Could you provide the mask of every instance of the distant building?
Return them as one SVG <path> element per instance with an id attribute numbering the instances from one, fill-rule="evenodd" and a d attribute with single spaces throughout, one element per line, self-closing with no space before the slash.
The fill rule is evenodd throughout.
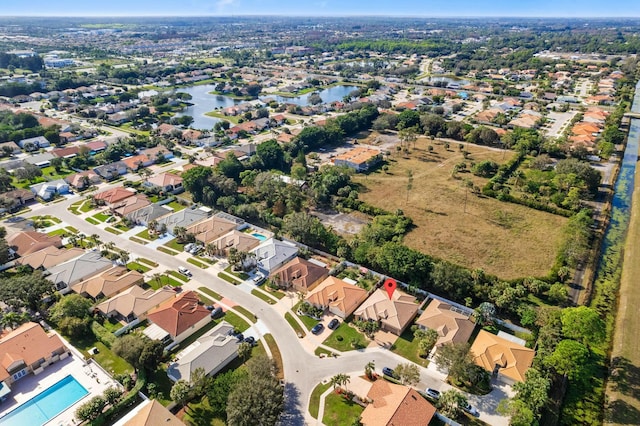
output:
<path id="1" fill-rule="evenodd" d="M 374 167 L 382 161 L 382 155 L 380 151 L 373 149 L 362 147 L 356 147 L 345 153 L 338 155 L 333 160 L 334 165 L 339 166 L 345 166 L 353 169 L 358 172 L 365 172 Z"/>

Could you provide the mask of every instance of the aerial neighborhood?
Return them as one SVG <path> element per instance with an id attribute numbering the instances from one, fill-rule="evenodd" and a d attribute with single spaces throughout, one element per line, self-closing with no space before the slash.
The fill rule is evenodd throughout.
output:
<path id="1" fill-rule="evenodd" d="M 0 18 L 0 425 L 365 425 L 546 425 L 619 423 L 622 402 L 640 410 L 638 400 L 618 382 L 638 358 L 619 361 L 633 333 L 615 322 L 635 323 L 634 311 L 627 308 L 629 266 L 620 253 L 633 251 L 632 193 L 640 120 L 637 22 L 564 21 L 506 18 L 502 21 L 444 19 L 256 17 L 239 15 L 222 18 L 56 18 L 51 20 Z"/>

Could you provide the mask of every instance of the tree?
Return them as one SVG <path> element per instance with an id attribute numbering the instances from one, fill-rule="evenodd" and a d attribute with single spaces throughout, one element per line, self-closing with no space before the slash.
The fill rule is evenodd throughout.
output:
<path id="1" fill-rule="evenodd" d="M 103 391 L 103 396 L 106 401 L 109 405 L 112 405 L 119 400 L 122 395 L 121 391 L 115 387 L 111 386 L 112 387 L 109 387 Z"/>
<path id="2" fill-rule="evenodd" d="M 44 297 L 53 293 L 53 284 L 44 277 L 40 271 L 35 271 L 28 275 L 13 276 L 10 278 L 4 278 L 0 279 L 0 299 L 14 310 L 18 310 L 25 306 L 31 309 L 36 310 Z"/>
<path id="3" fill-rule="evenodd" d="M 398 137 L 401 142 L 401 145 L 405 146 L 405 149 L 409 147 L 410 143 L 414 143 L 417 139 L 417 127 L 409 127 L 407 128 L 402 128 L 398 133 Z"/>
<path id="4" fill-rule="evenodd" d="M 226 408 L 229 395 L 233 390 L 238 382 L 245 379 L 248 375 L 245 369 L 236 369 L 217 375 L 214 380 L 212 385 L 207 390 L 207 398 L 210 406 L 215 415 L 226 420 Z"/>
<path id="5" fill-rule="evenodd" d="M 114 353 L 127 361 L 137 370 L 144 368 L 150 371 L 154 371 L 163 354 L 163 346 L 161 342 L 149 339 L 148 337 L 136 333 L 132 333 L 118 338 L 112 345 L 112 349 Z"/>
<path id="6" fill-rule="evenodd" d="M 395 374 L 397 375 L 401 383 L 405 385 L 412 386 L 416 385 L 420 380 L 420 372 L 418 366 L 412 363 L 402 363 L 397 365 L 394 369 Z"/>
<path id="7" fill-rule="evenodd" d="M 364 372 L 366 377 L 371 380 L 373 379 L 373 375 L 375 370 L 375 362 L 373 361 L 371 361 L 366 364 L 365 363 Z"/>
<path id="8" fill-rule="evenodd" d="M 237 181 L 239 179 L 240 173 L 244 170 L 244 166 L 238 159 L 236 155 L 232 152 L 228 152 L 225 157 L 225 159 L 219 162 L 217 166 L 217 170 L 222 174 L 227 177 L 231 178 Z"/>
<path id="9" fill-rule="evenodd" d="M 78 294 L 71 294 L 63 297 L 50 308 L 50 318 L 55 322 L 57 322 L 64 318 L 69 317 L 83 319 L 89 316 L 92 304 L 90 300 Z"/>
<path id="10" fill-rule="evenodd" d="M 204 395 L 208 388 L 212 385 L 213 381 L 211 377 L 207 375 L 203 367 L 197 367 L 191 374 L 190 384 L 192 393 L 195 397 L 199 397 Z"/>
<path id="11" fill-rule="evenodd" d="M 252 347 L 250 343 L 246 342 L 242 342 L 238 347 L 238 354 L 240 358 L 244 361 L 250 356 L 252 349 Z"/>
<path id="12" fill-rule="evenodd" d="M 270 139 L 258 145 L 256 149 L 256 156 L 261 162 L 263 169 L 268 170 L 273 169 L 280 170 L 284 170 L 285 166 L 284 152 L 281 146 L 276 140 Z"/>
<path id="13" fill-rule="evenodd" d="M 105 399 L 101 396 L 95 396 L 80 406 L 79 406 L 75 413 L 76 418 L 81 421 L 89 421 L 94 420 L 99 417 L 106 404 Z"/>
<path id="14" fill-rule="evenodd" d="M 438 400 L 438 408 L 443 415 L 452 419 L 456 419 L 461 413 L 461 406 L 464 406 L 467 402 L 466 397 L 460 392 L 454 389 L 450 389 L 450 390 L 443 392 Z"/>
<path id="15" fill-rule="evenodd" d="M 562 330 L 565 337 L 577 340 L 581 342 L 588 347 L 591 345 L 597 345 L 603 342 L 606 336 L 606 325 L 596 310 L 590 307 L 584 306 L 564 308 L 561 315 Z"/>
<path id="16" fill-rule="evenodd" d="M 251 359 L 245 364 L 249 375 L 240 379 L 229 395 L 227 405 L 227 424 L 231 426 L 276 425 L 284 408 L 284 393 L 277 377 L 275 364 L 267 356 L 262 355 Z"/>
<path id="17" fill-rule="evenodd" d="M 496 308 L 492 303 L 488 302 L 482 302 L 476 309 L 476 322 L 482 326 L 492 324 L 496 313 Z"/>
<path id="18" fill-rule="evenodd" d="M 24 166 L 14 171 L 15 176 L 22 181 L 27 180 L 32 181 L 36 178 L 42 176 L 43 172 L 38 166 L 29 163 L 25 163 Z"/>
<path id="19" fill-rule="evenodd" d="M 427 329 L 421 337 L 418 342 L 418 348 L 419 356 L 423 357 L 427 357 L 429 353 L 430 353 L 437 342 L 439 335 L 437 331 L 433 329 Z"/>
<path id="20" fill-rule="evenodd" d="M 82 319 L 74 317 L 65 317 L 58 321 L 58 325 L 63 335 L 74 338 L 80 338 L 87 335 L 89 331 L 90 319 Z"/>
<path id="21" fill-rule="evenodd" d="M 536 417 L 531 409 L 527 405 L 525 402 L 519 399 L 504 399 L 499 403 L 496 411 L 502 415 L 510 417 L 509 422 L 509 426 L 529 426 L 537 424 Z"/>
<path id="22" fill-rule="evenodd" d="M 50 165 L 53 166 L 57 173 L 58 172 L 59 173 L 63 165 L 63 159 L 60 157 L 55 157 L 50 160 Z"/>
<path id="23" fill-rule="evenodd" d="M 371 321 L 355 320 L 354 324 L 360 331 L 366 334 L 368 338 L 372 339 L 374 334 L 380 329 L 380 324 L 376 321 Z"/>
<path id="24" fill-rule="evenodd" d="M 545 359 L 545 364 L 553 369 L 559 374 L 568 376 L 571 380 L 580 378 L 582 373 L 583 367 L 587 361 L 589 356 L 589 350 L 582 344 L 573 340 L 561 340 L 551 355 Z"/>
<path id="25" fill-rule="evenodd" d="M 30 315 L 26 312 L 19 312 L 11 311 L 3 314 L 0 318 L 0 330 L 3 330 L 7 328 L 14 329 L 23 324 L 31 320 Z"/>
<path id="26" fill-rule="evenodd" d="M 344 387 L 346 391 L 346 384 L 350 382 L 350 376 L 346 374 L 342 373 L 339 373 L 331 378 L 330 381 L 331 386 L 332 385 L 333 389 L 336 389 L 336 387 Z"/>
<path id="27" fill-rule="evenodd" d="M 441 367 L 447 369 L 450 375 L 459 380 L 464 378 L 467 367 L 473 363 L 472 357 L 470 353 L 470 345 L 466 343 L 453 343 L 441 346 L 436 353 L 435 359 L 437 364 Z"/>
<path id="28" fill-rule="evenodd" d="M 179 380 L 175 382 L 170 391 L 170 399 L 180 406 L 183 407 L 186 402 L 191 396 L 191 388 L 188 382 L 184 380 Z"/>
<path id="29" fill-rule="evenodd" d="M 530 368 L 525 374 L 525 381 L 515 383 L 513 389 L 516 393 L 516 398 L 521 401 L 523 401 L 534 414 L 538 414 L 547 402 L 548 400 L 548 393 L 551 387 L 551 382 L 549 378 L 544 375 L 537 368 Z"/>
<path id="30" fill-rule="evenodd" d="M 182 175 L 184 188 L 192 194 L 194 202 L 201 202 L 203 199 L 204 189 L 210 176 L 211 176 L 213 172 L 211 168 L 199 166 L 186 171 Z"/>

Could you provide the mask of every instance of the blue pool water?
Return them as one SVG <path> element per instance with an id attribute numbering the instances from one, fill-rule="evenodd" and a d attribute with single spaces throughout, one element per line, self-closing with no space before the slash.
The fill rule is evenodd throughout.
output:
<path id="1" fill-rule="evenodd" d="M 68 408 L 83 397 L 89 393 L 73 376 L 69 375 L 12 411 L 0 419 L 0 425 L 5 426 L 11 426 L 42 425 Z"/>
<path id="2" fill-rule="evenodd" d="M 257 233 L 252 233 L 251 235 L 261 241 L 265 241 L 267 238 L 267 237 L 261 234 Z"/>

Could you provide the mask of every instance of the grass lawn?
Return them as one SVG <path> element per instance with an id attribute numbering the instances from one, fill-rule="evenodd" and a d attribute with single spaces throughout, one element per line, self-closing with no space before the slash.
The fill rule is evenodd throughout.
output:
<path id="1" fill-rule="evenodd" d="M 113 374 L 132 373 L 134 368 L 123 359 L 117 356 L 106 346 L 95 338 L 91 332 L 91 338 L 77 339 L 69 339 L 70 343 L 82 352 L 85 356 L 89 356 L 87 351 L 92 347 L 96 347 L 99 352 L 95 355 L 91 356 L 108 372 L 112 372 Z"/>
<path id="2" fill-rule="evenodd" d="M 186 206 L 174 200 L 165 205 L 172 208 L 173 208 L 174 212 L 177 212 L 182 210 L 186 208 Z"/>
<path id="3" fill-rule="evenodd" d="M 155 290 L 167 285 L 174 287 L 181 287 L 184 283 L 178 281 L 172 278 L 164 274 L 159 276 L 160 282 L 154 277 L 146 283 Z"/>
<path id="4" fill-rule="evenodd" d="M 170 249 L 163 246 L 160 246 L 156 248 L 157 250 L 170 255 L 174 256 L 178 254 L 178 252 L 174 252 L 176 251 Z"/>
<path id="5" fill-rule="evenodd" d="M 61 168 L 59 172 L 55 170 L 54 166 L 49 166 L 41 169 L 44 177 L 51 181 L 59 179 L 63 179 L 75 171 L 69 169 Z"/>
<path id="6" fill-rule="evenodd" d="M 278 290 L 274 290 L 267 287 L 265 287 L 266 289 L 265 291 L 272 296 L 276 297 L 277 299 L 281 299 L 285 297 L 286 294 L 283 292 Z"/>
<path id="7" fill-rule="evenodd" d="M 50 223 L 46 226 L 50 226 L 53 224 L 58 224 L 62 222 L 59 218 L 49 215 L 45 215 L 41 216 L 34 216 L 30 218 L 33 221 L 42 221 Z"/>
<path id="8" fill-rule="evenodd" d="M 210 265 L 214 265 L 217 261 L 213 259 L 207 257 L 201 256 L 195 256 L 193 257 L 199 261 L 206 263 Z"/>
<path id="9" fill-rule="evenodd" d="M 148 376 L 148 383 L 154 383 L 157 387 L 157 391 L 162 393 L 162 398 L 157 398 L 158 402 L 159 402 L 164 406 L 166 406 L 172 402 L 170 398 L 170 390 L 173 385 L 173 383 L 169 378 L 166 373 L 166 365 L 161 365 L 158 369 Z"/>
<path id="10" fill-rule="evenodd" d="M 468 179 L 481 188 L 488 180 L 469 173 L 459 173 L 457 179 L 451 176 L 454 165 L 465 161 L 469 169 L 471 162 L 490 160 L 500 164 L 510 160 L 514 153 L 505 154 L 481 146 L 465 145 L 470 157 L 466 161 L 455 143 L 447 151 L 443 143 L 420 137 L 416 143 L 416 148 L 405 158 L 394 152 L 390 158 L 388 174 L 381 170 L 365 175 L 354 175 L 352 179 L 365 188 L 359 196 L 363 201 L 390 211 L 400 208 L 412 219 L 415 226 L 402 240 L 406 245 L 435 257 L 448 260 L 471 269 L 481 268 L 488 273 L 507 279 L 525 276 L 545 276 L 553 264 L 563 239 L 561 230 L 567 222 L 567 218 L 486 197 L 479 197 L 467 192 L 463 183 Z M 419 188 L 414 188 L 407 197 L 407 175 L 410 170 L 413 174 L 414 182 L 429 182 Z M 374 131 L 369 137 L 372 141 L 379 135 Z M 427 150 L 430 144 L 434 149 L 432 153 Z M 466 210 L 461 208 L 466 202 Z"/>
<path id="11" fill-rule="evenodd" d="M 93 208 L 90 201 L 88 200 L 86 201 L 80 205 L 79 209 L 80 211 L 85 213 L 91 211 Z"/>
<path id="12" fill-rule="evenodd" d="M 227 116 L 217 111 L 211 111 L 204 114 L 208 116 L 217 118 L 228 121 L 234 124 L 238 124 L 238 122 L 241 117 L 242 116 Z"/>
<path id="13" fill-rule="evenodd" d="M 178 242 L 176 238 L 175 238 L 164 244 L 164 246 L 172 249 L 178 252 L 180 252 L 184 251 L 184 245 L 186 244 L 178 243 Z"/>
<path id="14" fill-rule="evenodd" d="M 257 289 L 252 289 L 251 294 L 261 299 L 271 305 L 278 303 L 272 299 L 272 298 L 268 296 L 263 292 Z"/>
<path id="15" fill-rule="evenodd" d="M 319 322 L 319 321 L 305 315 L 300 315 L 296 314 L 305 325 L 309 331 L 310 330 Z M 295 312 L 297 312 L 299 305 L 303 302 L 299 302 L 294 306 L 292 310 Z"/>
<path id="16" fill-rule="evenodd" d="M 332 333 L 323 343 L 324 345 L 343 352 L 366 347 L 369 342 L 367 338 L 355 328 L 345 322 L 341 322 L 340 326 L 335 330 Z"/>
<path id="17" fill-rule="evenodd" d="M 133 236 L 128 238 L 130 240 L 137 243 L 143 245 L 145 245 L 150 242 L 149 241 Z"/>
<path id="18" fill-rule="evenodd" d="M 145 273 L 149 271 L 151 268 L 138 262 L 130 262 L 126 265 L 129 270 L 141 271 L 141 273 Z"/>
<path id="19" fill-rule="evenodd" d="M 242 306 L 237 305 L 232 308 L 235 310 L 239 313 L 243 315 L 252 322 L 255 323 L 257 322 L 257 317 L 252 313 Z"/>
<path id="20" fill-rule="evenodd" d="M 307 336 L 306 335 L 306 333 L 295 319 L 291 314 L 291 313 L 287 312 L 286 314 L 285 312 L 285 319 L 294 330 L 297 335 L 301 337 Z"/>
<path id="21" fill-rule="evenodd" d="M 317 347 L 314 352 L 314 354 L 317 356 L 321 356 L 319 355 L 324 354 L 327 356 L 333 356 L 334 354 L 334 352 L 327 350 L 322 347 Z"/>
<path id="22" fill-rule="evenodd" d="M 188 408 L 184 412 L 183 423 L 190 425 L 200 425 L 221 426 L 225 426 L 225 420 L 221 418 L 215 417 L 211 407 L 208 402 L 208 398 L 204 397 L 198 402 L 193 402 L 188 404 Z"/>
<path id="23" fill-rule="evenodd" d="M 245 280 L 249 278 L 249 275 L 241 271 L 239 271 L 237 272 L 232 270 L 232 266 L 230 265 L 223 270 L 227 273 L 231 275 L 233 275 L 239 278 L 244 281 Z"/>
<path id="24" fill-rule="evenodd" d="M 234 285 L 237 285 L 241 282 L 223 272 L 220 272 L 216 275 L 220 278 Z"/>
<path id="25" fill-rule="evenodd" d="M 158 267 L 159 265 L 159 264 L 153 261 L 140 257 L 136 259 L 139 262 L 147 265 L 151 267 Z"/>
<path id="26" fill-rule="evenodd" d="M 101 222 L 105 222 L 113 215 L 101 212 L 91 216 L 95 219 Z"/>
<path id="27" fill-rule="evenodd" d="M 146 229 L 141 232 L 137 234 L 136 233 L 136 237 L 147 240 L 152 241 L 158 238 L 157 234 L 149 234 L 149 230 L 147 229 Z"/>
<path id="28" fill-rule="evenodd" d="M 243 332 L 247 330 L 251 325 L 235 313 L 229 310 L 228 310 L 222 318 L 229 323 L 235 328 Z M 235 310 L 238 307 L 234 307 Z"/>
<path id="29" fill-rule="evenodd" d="M 58 235 L 63 237 L 67 235 L 69 232 L 65 229 L 58 229 L 47 233 L 47 235 L 52 236 L 56 236 Z"/>
<path id="30" fill-rule="evenodd" d="M 325 403 L 324 416 L 322 420 L 324 424 L 335 426 L 352 426 L 357 418 L 358 419 L 364 410 L 364 408 L 352 401 L 348 401 L 341 395 L 331 392 L 325 399 Z"/>
<path id="31" fill-rule="evenodd" d="M 279 379 L 284 379 L 283 367 L 283 363 L 281 353 L 277 345 L 275 340 L 271 334 L 265 334 L 263 337 L 269 348 L 272 354 L 275 363 L 277 368 L 277 375 Z"/>
<path id="32" fill-rule="evenodd" d="M 425 367 L 429 364 L 428 360 L 418 356 L 418 340 L 414 339 L 413 333 L 408 327 L 403 334 L 398 338 L 392 346 L 391 350 L 395 353 L 421 366 Z"/>
<path id="33" fill-rule="evenodd" d="M 188 282 L 190 278 L 176 271 L 172 270 L 168 270 L 167 273 L 168 274 L 175 278 L 183 282 Z"/>
<path id="34" fill-rule="evenodd" d="M 190 257 L 191 258 L 187 258 L 187 262 L 196 266 L 202 269 L 206 269 L 210 266 L 206 264 L 199 261 L 195 259 Z"/>
<path id="35" fill-rule="evenodd" d="M 75 234 L 79 233 L 79 231 L 75 228 L 71 226 L 67 226 L 66 229 L 69 232 Z"/>
<path id="36" fill-rule="evenodd" d="M 208 295 L 216 300 L 221 300 L 222 298 L 219 294 L 205 287 L 199 287 L 198 289 L 204 293 Z"/>
<path id="37" fill-rule="evenodd" d="M 312 392 L 310 397 L 309 406 L 309 412 L 313 417 L 317 419 L 318 414 L 319 410 L 319 405 L 320 397 L 325 391 L 331 387 L 330 382 L 325 384 L 320 384 L 315 387 Z"/>
<path id="38" fill-rule="evenodd" d="M 110 319 L 104 321 L 102 325 L 106 329 L 112 333 L 113 333 L 123 327 L 123 325 L 119 322 L 112 318 L 108 318 Z"/>
<path id="39" fill-rule="evenodd" d="M 99 225 L 100 223 L 100 222 L 90 217 L 85 218 L 86 221 L 94 225 Z"/>
<path id="40" fill-rule="evenodd" d="M 123 233 L 124 232 L 120 230 L 112 227 L 106 227 L 105 230 L 116 235 L 119 235 Z"/>

